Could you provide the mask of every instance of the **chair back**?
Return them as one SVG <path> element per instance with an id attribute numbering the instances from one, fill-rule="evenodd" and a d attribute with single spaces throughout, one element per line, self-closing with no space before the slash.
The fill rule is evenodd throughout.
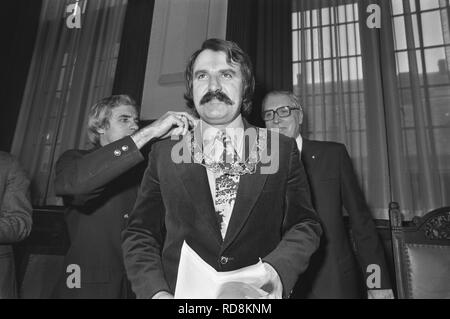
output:
<path id="1" fill-rule="evenodd" d="M 402 220 L 399 206 L 396 202 L 391 202 L 389 210 L 394 260 L 397 288 L 397 294 L 399 299 L 433 299 L 450 298 L 450 207 L 445 207 L 434 210 L 421 217 L 415 217 L 411 226 L 404 226 Z"/>

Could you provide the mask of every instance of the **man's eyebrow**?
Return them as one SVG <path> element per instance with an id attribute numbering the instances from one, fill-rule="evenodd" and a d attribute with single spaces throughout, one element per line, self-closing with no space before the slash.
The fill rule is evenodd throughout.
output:
<path id="1" fill-rule="evenodd" d="M 127 114 L 120 114 L 119 113 L 118 118 L 135 118 L 135 116 Z"/>
<path id="2" fill-rule="evenodd" d="M 229 69 L 224 69 L 219 71 L 221 74 L 226 73 L 232 73 L 234 75 L 238 74 L 237 73 L 237 71 L 231 68 L 227 68 Z"/>
<path id="3" fill-rule="evenodd" d="M 221 74 L 228 73 L 230 73 L 236 76 L 237 72 L 235 69 L 231 68 L 225 68 L 227 69 L 222 69 L 218 71 Z M 199 69 L 201 70 L 196 70 L 194 73 L 194 77 L 198 76 L 199 74 L 208 73 L 208 71 L 207 70 Z"/>

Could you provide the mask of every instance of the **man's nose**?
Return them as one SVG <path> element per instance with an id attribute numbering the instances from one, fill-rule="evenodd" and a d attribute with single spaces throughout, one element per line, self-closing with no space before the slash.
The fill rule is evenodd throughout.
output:
<path id="1" fill-rule="evenodd" d="M 219 90 L 220 92 L 221 88 L 222 90 L 220 82 L 217 76 L 211 76 L 209 82 L 209 91 L 215 91 Z"/>
<path id="2" fill-rule="evenodd" d="M 277 112 L 275 112 L 274 115 L 273 121 L 276 125 L 277 124 L 280 122 L 280 118 Z"/>
<path id="3" fill-rule="evenodd" d="M 135 131 L 137 131 L 139 128 L 138 123 L 137 123 L 133 121 L 131 125 L 131 129 Z"/>

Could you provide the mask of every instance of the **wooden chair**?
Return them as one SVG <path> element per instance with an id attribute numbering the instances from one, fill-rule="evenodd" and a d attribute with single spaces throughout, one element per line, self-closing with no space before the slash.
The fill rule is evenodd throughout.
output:
<path id="1" fill-rule="evenodd" d="M 434 210 L 421 217 L 415 217 L 411 226 L 403 226 L 398 203 L 392 202 L 389 209 L 396 282 L 397 286 L 397 294 L 399 299 L 437 299 L 446 298 L 450 299 L 450 207 L 445 207 Z"/>

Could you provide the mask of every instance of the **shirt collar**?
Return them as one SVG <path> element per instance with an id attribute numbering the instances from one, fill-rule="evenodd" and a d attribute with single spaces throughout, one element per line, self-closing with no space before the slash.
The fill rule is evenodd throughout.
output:
<path id="1" fill-rule="evenodd" d="M 296 141 L 298 148 L 298 149 L 301 154 L 303 144 L 303 140 L 301 134 L 299 134 L 296 139 Z"/>
<path id="2" fill-rule="evenodd" d="M 201 130 L 203 139 L 203 146 L 210 146 L 211 143 L 216 143 L 215 138 L 220 131 L 224 131 L 231 139 L 231 143 L 233 147 L 237 152 L 240 157 L 241 157 L 243 149 L 244 124 L 244 123 L 241 114 L 236 119 L 229 123 L 225 129 L 220 130 L 200 119 Z"/>

